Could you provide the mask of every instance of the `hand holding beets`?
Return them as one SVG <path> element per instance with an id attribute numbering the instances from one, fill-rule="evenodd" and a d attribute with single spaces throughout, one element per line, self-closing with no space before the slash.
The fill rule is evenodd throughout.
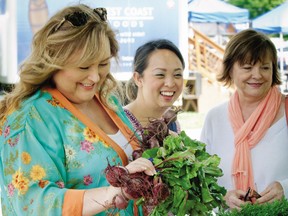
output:
<path id="1" fill-rule="evenodd" d="M 166 184 L 163 183 L 160 177 L 155 175 L 156 171 L 151 161 L 147 159 L 143 158 L 139 158 L 129 163 L 126 167 L 120 166 L 111 166 L 108 162 L 108 165 L 105 171 L 107 181 L 114 187 L 121 187 L 122 194 L 114 197 L 113 202 L 116 208 L 120 209 L 124 209 L 127 207 L 129 199 L 144 199 L 146 204 L 152 205 L 156 205 L 163 200 L 169 196 L 169 190 Z"/>

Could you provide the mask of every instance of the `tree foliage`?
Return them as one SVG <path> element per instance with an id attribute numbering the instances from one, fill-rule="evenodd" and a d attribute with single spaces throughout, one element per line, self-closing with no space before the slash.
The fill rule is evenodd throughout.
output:
<path id="1" fill-rule="evenodd" d="M 285 2 L 287 0 L 226 0 L 226 2 L 241 8 L 245 8 L 249 10 L 250 14 L 250 19 L 253 19 L 271 10 L 281 4 Z"/>

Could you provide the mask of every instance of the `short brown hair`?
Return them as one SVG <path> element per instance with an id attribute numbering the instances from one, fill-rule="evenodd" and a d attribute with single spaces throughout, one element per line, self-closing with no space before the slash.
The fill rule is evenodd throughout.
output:
<path id="1" fill-rule="evenodd" d="M 277 51 L 273 43 L 268 36 L 260 32 L 251 29 L 247 29 L 240 32 L 233 36 L 226 46 L 223 61 L 223 65 L 222 72 L 217 76 L 217 80 L 224 83 L 225 86 L 231 86 L 233 83 L 230 73 L 231 73 L 234 63 L 239 62 L 240 65 L 245 65 L 243 64 L 249 63 L 253 65 L 260 61 L 264 61 L 265 57 L 270 56 L 272 63 L 272 69 L 273 73 L 272 78 L 272 86 L 281 84 L 280 73 L 278 69 L 277 60 Z"/>

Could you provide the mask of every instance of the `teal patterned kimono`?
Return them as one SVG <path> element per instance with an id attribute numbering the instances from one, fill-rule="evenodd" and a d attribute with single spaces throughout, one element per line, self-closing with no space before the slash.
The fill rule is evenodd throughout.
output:
<path id="1" fill-rule="evenodd" d="M 69 189 L 87 189 L 100 187 L 108 185 L 104 174 L 104 170 L 107 166 L 107 158 L 110 164 L 123 164 L 127 157 L 122 149 L 106 137 L 103 132 L 87 125 L 92 125 L 88 118 L 82 118 L 80 112 L 76 116 L 72 113 L 77 112 L 76 108 L 56 90 L 46 91 L 41 91 L 37 92 L 31 97 L 23 102 L 20 109 L 13 111 L 11 110 L 5 120 L 0 123 L 0 150 L 1 192 L 2 212 L 3 216 L 8 215 L 30 215 L 48 215 L 55 216 L 62 215 L 62 209 L 65 192 Z M 119 119 L 114 119 L 116 125 L 120 122 L 125 124 L 132 128 L 122 109 L 115 98 L 113 103 L 118 106 L 118 110 L 115 115 Z M 115 215 L 133 215 L 133 202 L 131 201 L 127 209 L 120 211 L 115 209 L 111 209 L 97 215 L 107 215 L 107 211 Z M 56 97 L 52 96 L 51 92 L 57 93 L 61 97 Z M 123 130 L 119 127 L 123 134 L 128 132 Z"/>

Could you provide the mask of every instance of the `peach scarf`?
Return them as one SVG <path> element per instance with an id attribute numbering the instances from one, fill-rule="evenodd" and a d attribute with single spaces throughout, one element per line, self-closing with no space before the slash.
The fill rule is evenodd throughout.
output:
<path id="1" fill-rule="evenodd" d="M 244 122 L 239 102 L 239 96 L 236 90 L 230 101 L 228 109 L 229 113 L 229 117 L 231 122 L 234 133 L 235 154 L 232 169 L 232 175 L 236 189 L 241 189 L 245 191 L 250 187 L 255 190 L 253 173 L 252 166 L 251 154 L 250 150 L 262 139 L 268 129 L 271 125 L 279 109 L 281 102 L 281 94 L 276 86 L 273 86 L 265 98 L 261 102 L 246 122 Z"/>

